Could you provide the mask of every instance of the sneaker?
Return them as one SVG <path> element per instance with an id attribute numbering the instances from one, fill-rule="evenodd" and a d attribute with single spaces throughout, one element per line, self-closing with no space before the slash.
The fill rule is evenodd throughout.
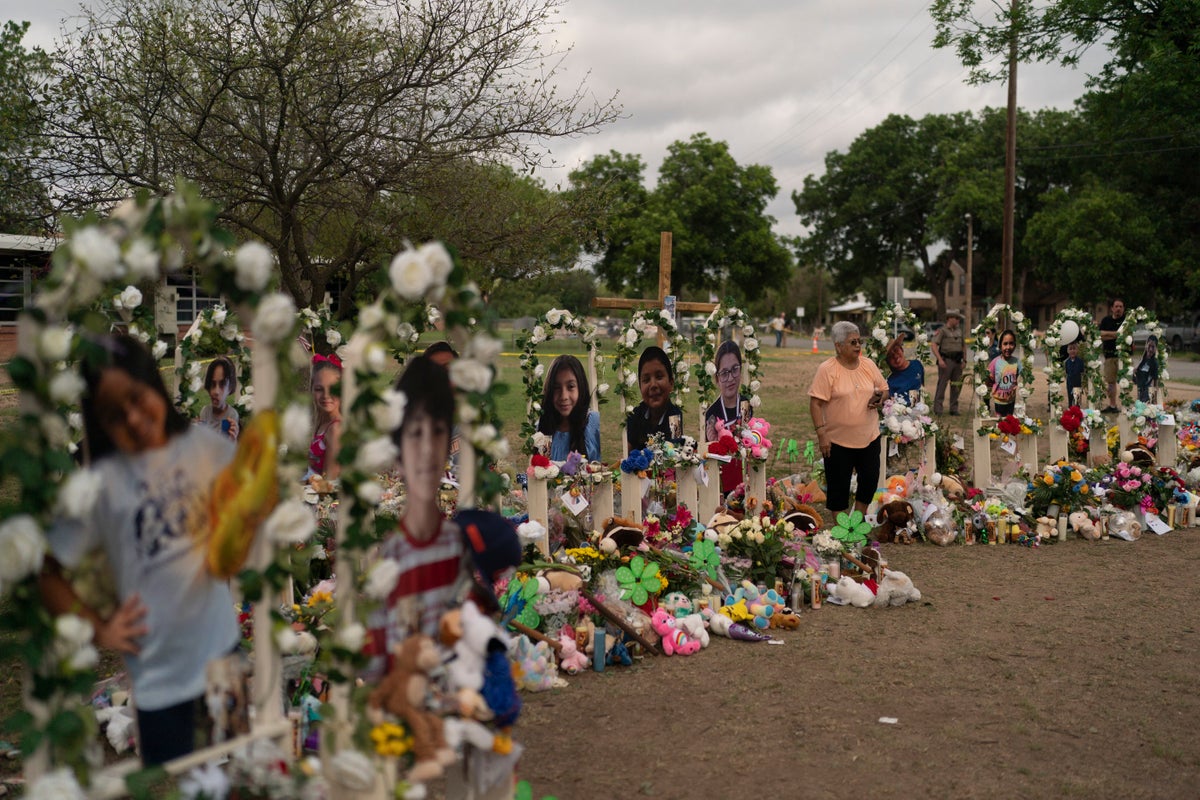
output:
<path id="1" fill-rule="evenodd" d="M 1119 409 L 1117 407 L 1109 406 L 1102 409 L 1102 413 L 1107 413 L 1105 414 L 1114 413 L 1118 413 Z"/>

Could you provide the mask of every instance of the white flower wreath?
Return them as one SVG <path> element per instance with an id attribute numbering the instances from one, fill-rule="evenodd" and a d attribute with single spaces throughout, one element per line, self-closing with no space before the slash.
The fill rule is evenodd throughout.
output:
<path id="1" fill-rule="evenodd" d="M 67 235 L 52 256 L 52 269 L 40 286 L 32 309 L 22 315 L 23 340 L 42 345 L 22 346 L 7 367 L 27 412 L 16 420 L 13 441 L 19 443 L 24 466 L 14 478 L 21 488 L 0 538 L 10 553 L 23 529 L 38 536 L 38 553 L 46 550 L 41 527 L 55 512 L 87 513 L 88 480 L 70 478 L 74 465 L 59 434 L 73 411 L 64 399 L 77 400 L 82 383 L 75 366 L 92 344 L 85 334 L 106 333 L 90 310 L 101 297 L 119 297 L 126 312 L 137 298 L 128 288 L 130 281 L 148 284 L 185 261 L 196 265 L 222 294 L 254 318 L 277 298 L 291 299 L 270 291 L 266 284 L 249 289 L 240 288 L 231 237 L 214 226 L 217 211 L 187 181 L 179 181 L 176 194 L 165 198 L 140 197 L 120 205 L 106 221 L 90 213 L 76 223 L 67 222 Z M 64 672 L 63 663 L 86 667 L 86 657 L 57 662 L 38 656 L 25 665 L 50 697 L 56 698 L 45 718 L 56 723 L 38 731 L 44 734 L 52 752 L 86 771 L 85 750 L 76 747 L 75 731 L 90 724 L 81 717 L 75 726 L 61 724 L 62 716 L 83 713 L 75 695 L 81 675 Z M 50 641 L 55 637 L 31 579 L 37 573 L 32 557 L 13 561 L 31 567 L 25 575 L 4 574 L 3 591 L 14 596 L 11 611 L 36 641 Z M 286 365 L 291 336 L 270 342 L 260 339 L 257 364 L 266 368 L 262 382 L 273 386 L 280 377 L 279 397 L 287 397 Z M 292 485 L 293 464 L 279 460 L 279 486 Z M 268 571 L 251 580 L 280 583 L 285 575 Z M 17 527 L 13 520 L 29 520 L 26 528 Z M 14 453 L 2 453 L 7 462 Z"/>
<path id="2" fill-rule="evenodd" d="M 741 349 L 746 370 L 750 379 L 743 387 L 756 397 L 762 378 L 761 351 L 752 320 L 746 313 L 736 306 L 727 298 L 711 312 L 706 320 L 699 342 L 698 363 L 692 366 L 692 371 L 698 380 L 697 399 L 701 413 L 717 398 L 717 387 L 714 379 L 716 371 L 715 356 L 722 329 L 731 325 L 742 332 L 743 342 Z"/>
<path id="3" fill-rule="evenodd" d="M 228 399 L 242 418 L 251 411 L 244 399 L 253 395 L 249 353 L 244 343 L 245 337 L 236 314 L 229 311 L 222 303 L 201 312 L 192 328 L 180 343 L 181 362 L 175 370 L 178 389 L 175 403 L 186 416 L 195 419 L 208 399 L 203 382 L 205 360 L 224 355 L 231 360 L 237 372 L 237 395 Z"/>
<path id="4" fill-rule="evenodd" d="M 657 309 L 638 309 L 633 312 L 630 322 L 617 339 L 616 350 L 613 367 L 618 379 L 618 390 L 621 401 L 622 426 L 626 413 L 637 405 L 638 399 L 636 366 L 640 356 L 637 347 L 648 330 L 654 327 L 665 328 L 667 335 L 664 349 L 672 361 L 675 380 L 671 401 L 682 408 L 682 396 L 689 393 L 686 357 L 689 348 L 686 339 L 681 335 L 673 318 L 668 312 Z"/>
<path id="5" fill-rule="evenodd" d="M 1034 379 L 1033 370 L 1033 358 L 1035 347 L 1032 335 L 1032 325 L 1029 319 L 1021 312 L 1003 304 L 996 304 L 972 331 L 974 342 L 974 362 L 975 392 L 979 401 L 978 416 L 982 418 L 989 416 L 987 401 L 988 396 L 987 369 L 989 363 L 988 348 L 992 343 L 986 332 L 994 327 L 999 336 L 1006 327 L 1000 323 L 1005 312 L 1016 335 L 1019 352 L 1018 390 L 1014 415 L 1019 418 L 1024 416 L 1025 401 L 1030 395 Z"/>
<path id="6" fill-rule="evenodd" d="M 1168 366 L 1169 348 L 1164 339 L 1163 330 L 1155 315 L 1143 307 L 1139 306 L 1127 312 L 1117 332 L 1116 340 L 1118 387 L 1119 396 L 1122 407 L 1129 408 L 1134 402 L 1133 382 L 1134 368 L 1132 357 L 1133 332 L 1140 325 L 1145 325 L 1149 335 L 1157 337 L 1157 358 L 1159 370 L 1159 379 L 1162 385 L 1161 399 L 1165 399 L 1165 383 L 1169 378 Z"/>
<path id="7" fill-rule="evenodd" d="M 1079 327 L 1079 336 L 1075 341 L 1079 346 L 1079 356 L 1085 363 L 1084 380 L 1089 389 L 1088 404 L 1098 408 L 1105 400 L 1105 385 L 1102 372 L 1103 360 L 1099 330 L 1092 316 L 1084 310 L 1076 308 L 1067 308 L 1062 310 L 1048 327 L 1042 338 L 1042 347 L 1048 364 L 1043 369 L 1048 381 L 1048 399 L 1051 419 L 1059 419 L 1065 407 L 1065 367 L 1059 351 L 1062 344 L 1062 329 L 1065 322 L 1072 321 Z"/>
<path id="8" fill-rule="evenodd" d="M 568 310 L 554 308 L 542 314 L 528 330 L 517 337 L 516 342 L 521 351 L 520 357 L 527 408 L 527 418 L 522 426 L 521 432 L 525 454 L 532 455 L 536 450 L 533 438 L 542 414 L 541 404 L 544 394 L 544 370 L 537 355 L 538 346 L 559 334 L 579 336 L 589 354 L 599 350 L 601 345 L 596 327 L 582 317 L 575 316 Z M 600 403 L 606 402 L 610 386 L 606 382 L 590 387 Z M 590 398 L 581 398 L 581 400 L 590 402 Z"/>
<path id="9" fill-rule="evenodd" d="M 906 324 L 913 330 L 916 344 L 915 356 L 918 361 L 927 365 L 932 363 L 932 356 L 928 337 L 920 320 L 912 309 L 897 303 L 885 303 L 877 309 L 870 325 L 870 331 L 863 331 L 863 352 L 881 368 L 886 366 L 886 347 L 894 337 L 893 331 L 898 324 Z"/>

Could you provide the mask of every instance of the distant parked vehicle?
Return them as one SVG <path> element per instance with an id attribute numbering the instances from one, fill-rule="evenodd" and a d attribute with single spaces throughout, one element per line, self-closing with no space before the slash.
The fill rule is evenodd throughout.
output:
<path id="1" fill-rule="evenodd" d="M 1162 341 L 1175 351 L 1195 349 L 1200 343 L 1200 314 L 1169 318 L 1160 322 L 1163 330 Z M 1142 350 L 1149 335 L 1147 329 L 1143 326 L 1139 326 L 1133 333 L 1133 349 Z"/>

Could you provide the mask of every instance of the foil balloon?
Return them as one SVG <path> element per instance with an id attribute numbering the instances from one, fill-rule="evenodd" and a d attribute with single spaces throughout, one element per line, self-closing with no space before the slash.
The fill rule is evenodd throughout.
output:
<path id="1" fill-rule="evenodd" d="M 937 510 L 930 514 L 924 524 L 924 533 L 927 539 L 938 546 L 948 546 L 954 542 L 957 537 L 957 531 L 943 511 Z"/>
<path id="2" fill-rule="evenodd" d="M 1077 323 L 1072 320 L 1067 320 L 1063 322 L 1060 331 L 1059 344 L 1063 346 L 1070 344 L 1078 339 L 1080 334 L 1080 329 Z"/>
<path id="3" fill-rule="evenodd" d="M 769 641 L 772 637 L 756 632 L 742 624 L 736 622 L 729 625 L 728 633 L 728 637 L 736 640 L 756 642 Z"/>
<path id="4" fill-rule="evenodd" d="M 1110 536 L 1118 537 L 1127 541 L 1134 541 L 1140 538 L 1142 531 L 1142 524 L 1131 511 L 1119 511 L 1111 516 L 1107 522 L 1107 531 Z"/>

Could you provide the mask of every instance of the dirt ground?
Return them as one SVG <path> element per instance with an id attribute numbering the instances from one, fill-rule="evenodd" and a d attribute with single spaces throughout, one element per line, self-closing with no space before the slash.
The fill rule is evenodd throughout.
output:
<path id="1" fill-rule="evenodd" d="M 825 606 L 803 612 L 800 630 L 778 633 L 781 645 L 714 639 L 709 648 L 691 657 L 646 657 L 632 667 L 570 677 L 568 688 L 526 696 L 518 737 L 527 747 L 518 775 L 532 784 L 535 796 L 575 800 L 634 797 L 977 798 L 1194 798 L 1200 795 L 1200 740 L 1194 734 L 1200 699 L 1194 688 L 1200 651 L 1200 584 L 1192 577 L 1200 562 L 1200 529 L 1129 541 L 1074 541 L 1032 549 L 1019 546 L 884 546 L 888 563 L 911 577 L 924 596 L 920 603 L 885 609 Z"/>

